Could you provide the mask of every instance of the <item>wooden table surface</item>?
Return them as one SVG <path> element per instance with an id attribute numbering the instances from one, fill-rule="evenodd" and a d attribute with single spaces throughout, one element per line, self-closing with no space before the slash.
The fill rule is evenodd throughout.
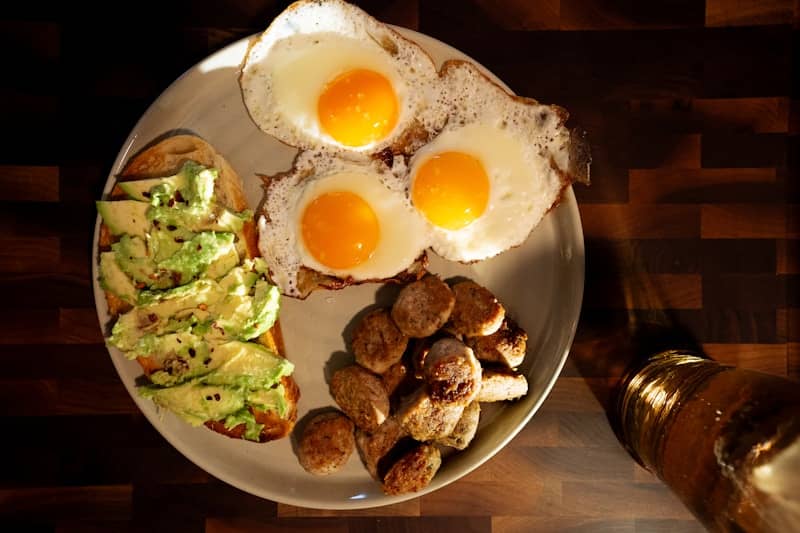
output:
<path id="1" fill-rule="evenodd" d="M 592 187 L 576 189 L 587 247 L 584 311 L 571 358 L 542 409 L 509 446 L 472 474 L 434 493 L 396 506 L 349 512 L 316 511 L 260 500 L 212 478 L 168 445 L 139 412 L 117 377 L 101 338 L 91 293 L 90 260 L 94 206 L 119 147 L 148 104 L 189 66 L 228 43 L 264 28 L 286 3 L 266 1 L 104 3 L 79 10 L 72 2 L 45 1 L 5 3 L 0 28 L 3 73 L 0 83 L 0 287 L 5 303 L 0 309 L 0 421 L 6 453 L 0 472 L 0 529 L 7 531 L 294 531 L 570 531 L 677 532 L 701 530 L 690 514 L 660 482 L 638 467 L 615 440 L 601 403 L 613 381 L 608 360 L 627 318 L 669 317 L 718 360 L 783 375 L 800 376 L 798 271 L 798 110 L 798 2 L 791 0 L 675 0 L 668 2 L 589 0 L 425 0 L 365 1 L 360 4 L 383 21 L 419 30 L 459 48 L 489 68 L 518 93 L 567 107 L 574 123 L 588 130 L 594 156 Z M 631 279 L 648 290 L 630 298 Z"/>

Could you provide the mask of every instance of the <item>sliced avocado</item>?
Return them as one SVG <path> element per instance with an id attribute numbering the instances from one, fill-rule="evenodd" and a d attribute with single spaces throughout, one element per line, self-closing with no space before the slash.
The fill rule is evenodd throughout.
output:
<path id="1" fill-rule="evenodd" d="M 224 292 L 215 281 L 203 278 L 181 286 L 162 291 L 141 291 L 138 298 L 139 312 L 145 316 L 155 315 L 158 320 L 166 320 L 184 311 L 189 311 L 200 306 L 211 307 L 224 297 Z"/>
<path id="2" fill-rule="evenodd" d="M 97 209 L 111 232 L 114 236 L 125 234 L 133 236 L 137 236 L 144 239 L 150 224 L 147 214 L 150 206 L 146 203 L 133 200 L 122 200 L 120 201 L 100 201 L 96 202 Z"/>
<path id="3" fill-rule="evenodd" d="M 110 291 L 121 299 L 131 304 L 135 304 L 137 297 L 137 291 L 132 281 L 122 270 L 117 263 L 115 252 L 102 252 L 100 255 L 100 283 L 103 289 Z"/>
<path id="4" fill-rule="evenodd" d="M 219 206 L 206 208 L 202 206 L 199 208 L 176 203 L 172 206 L 152 206 L 148 212 L 148 217 L 156 225 L 182 227 L 192 232 L 210 231 L 240 233 L 246 220 L 253 215 L 248 211 L 236 213 Z"/>
<path id="5" fill-rule="evenodd" d="M 140 338 L 134 347 L 128 354 L 131 358 L 141 356 L 152 357 L 162 369 L 157 371 L 150 375 L 151 381 L 159 385 L 168 386 L 175 385 L 193 378 L 207 373 L 225 362 L 220 358 L 214 357 L 207 342 L 200 337 L 184 329 L 184 331 L 159 335 L 147 334 Z"/>
<path id="6" fill-rule="evenodd" d="M 179 279 L 178 284 L 186 283 L 206 271 L 209 265 L 218 258 L 227 255 L 231 250 L 235 250 L 234 241 L 235 236 L 231 233 L 202 232 L 195 235 L 192 239 L 181 244 L 180 248 L 170 257 L 158 263 L 158 267 L 173 273 Z"/>
<path id="7" fill-rule="evenodd" d="M 294 368 L 292 363 L 258 344 L 233 341 L 215 346 L 215 354 L 224 358 L 225 362 L 216 369 L 200 378 L 204 384 L 221 385 L 251 389 L 268 388 L 277 382 L 281 377 L 291 374 Z"/>
<path id="8" fill-rule="evenodd" d="M 161 288 L 167 288 L 174 285 L 168 276 L 159 276 L 157 269 L 149 254 L 148 248 L 143 238 L 123 235 L 120 240 L 111 246 L 117 263 L 125 274 L 129 275 L 140 287 Z"/>
<path id="9" fill-rule="evenodd" d="M 229 248 L 210 263 L 206 271 L 206 275 L 210 278 L 217 280 L 224 276 L 239 264 L 240 258 L 235 243 L 232 242 Z"/>
<path id="10" fill-rule="evenodd" d="M 152 259 L 157 263 L 168 258 L 180 249 L 182 244 L 190 240 L 195 237 L 195 233 L 185 228 L 172 226 L 166 227 L 160 226 L 154 227 L 149 233 L 149 237 L 148 244 L 151 251 Z"/>
<path id="11" fill-rule="evenodd" d="M 226 428 L 231 429 L 241 424 L 245 424 L 246 426 L 243 437 L 248 440 L 258 441 L 262 430 L 264 426 L 256 421 L 254 416 L 250 410 L 245 408 L 227 416 L 224 422 Z"/>
<path id="12" fill-rule="evenodd" d="M 177 175 L 161 178 L 149 179 L 119 182 L 118 185 L 131 199 L 141 201 L 148 202 L 152 199 L 151 190 L 157 186 L 166 186 L 174 191 L 185 188 L 187 183 L 186 175 L 182 173 L 175 174 Z"/>
<path id="13" fill-rule="evenodd" d="M 280 307 L 280 293 L 277 287 L 259 279 L 255 286 L 255 293 L 253 299 L 253 312 L 244 323 L 239 331 L 239 337 L 243 339 L 252 339 L 258 337 L 272 327 L 277 319 Z"/>
<path id="14" fill-rule="evenodd" d="M 244 390 L 210 385 L 204 385 L 192 381 L 177 386 L 164 388 L 150 385 L 137 388 L 142 397 L 151 399 L 159 406 L 174 412 L 193 426 L 198 426 L 209 420 L 219 420 L 244 408 L 245 402 L 245 394 Z"/>
<path id="15" fill-rule="evenodd" d="M 271 388 L 267 389 L 261 389 L 248 393 L 246 400 L 247 404 L 262 411 L 275 411 L 281 418 L 285 418 L 288 412 L 288 405 L 285 396 L 285 388 L 280 383 Z"/>

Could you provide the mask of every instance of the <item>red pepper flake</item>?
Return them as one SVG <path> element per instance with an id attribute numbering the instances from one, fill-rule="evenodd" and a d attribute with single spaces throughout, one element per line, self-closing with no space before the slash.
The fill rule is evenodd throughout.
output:
<path id="1" fill-rule="evenodd" d="M 214 399 L 217 401 L 220 401 L 221 399 L 221 397 L 219 393 L 215 393 L 214 395 Z"/>
<path id="2" fill-rule="evenodd" d="M 208 308 L 207 304 L 203 303 L 199 303 L 201 304 L 198 304 L 198 308 L 203 311 L 206 311 Z"/>
<path id="3" fill-rule="evenodd" d="M 151 313 L 148 316 L 148 318 L 152 324 L 158 321 L 158 317 L 157 314 L 153 313 Z"/>
<path id="4" fill-rule="evenodd" d="M 173 198 L 169 198 L 171 199 L 168 202 L 168 207 L 173 207 L 175 203 L 175 200 Z"/>

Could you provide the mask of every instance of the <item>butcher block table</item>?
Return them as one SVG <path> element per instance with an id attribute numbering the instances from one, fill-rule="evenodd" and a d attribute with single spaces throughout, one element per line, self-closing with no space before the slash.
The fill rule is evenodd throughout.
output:
<path id="1" fill-rule="evenodd" d="M 703 530 L 667 488 L 630 458 L 613 434 L 604 408 L 619 369 L 607 363 L 624 345 L 625 324 L 666 319 L 718 361 L 800 378 L 798 170 L 799 58 L 798 3 L 792 0 L 679 0 L 664 2 L 585 0 L 450 0 L 366 1 L 359 4 L 381 20 L 420 31 L 456 47 L 487 67 L 518 93 L 568 108 L 572 123 L 587 130 L 593 155 L 591 187 L 575 186 L 586 245 L 586 288 L 580 324 L 570 358 L 543 407 L 505 449 L 474 472 L 434 493 L 392 506 L 344 512 L 300 508 L 259 499 L 213 478 L 174 450 L 140 413 L 118 378 L 102 339 L 94 307 L 90 268 L 95 205 L 120 146 L 147 106 L 182 72 L 221 47 L 262 29 L 287 3 L 266 1 L 101 3 L 83 9 L 68 1 L 6 2 L 1 16 L 0 141 L 0 418 L 5 452 L 0 474 L 0 529 L 7 531 L 381 531 L 489 532 L 494 531 L 679 532 Z"/>

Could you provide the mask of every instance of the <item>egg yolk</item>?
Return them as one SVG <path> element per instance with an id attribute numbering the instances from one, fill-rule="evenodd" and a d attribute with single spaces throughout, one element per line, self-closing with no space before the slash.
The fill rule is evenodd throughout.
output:
<path id="1" fill-rule="evenodd" d="M 339 75 L 325 86 L 318 100 L 318 116 L 320 124 L 326 133 L 341 144 L 354 147 L 363 146 L 385 138 L 397 124 L 398 116 L 398 101 L 392 86 L 388 79 L 379 73 L 370 70 L 356 69 Z"/>
<path id="2" fill-rule="evenodd" d="M 415 206 L 431 223 L 448 230 L 457 230 L 467 226 L 483 214 L 488 203 L 490 186 L 488 177 L 482 163 L 477 158 L 465 153 L 452 151 L 440 153 L 429 158 L 419 167 L 413 183 L 412 200 Z"/>
<path id="3" fill-rule="evenodd" d="M 341 191 L 322 194 L 309 203 L 302 214 L 301 231 L 305 246 L 315 259 L 325 266 L 336 269 L 345 269 L 354 267 L 368 260 L 373 254 L 377 247 L 380 235 L 380 229 L 378 219 L 370 205 L 359 196 L 351 192 Z"/>

